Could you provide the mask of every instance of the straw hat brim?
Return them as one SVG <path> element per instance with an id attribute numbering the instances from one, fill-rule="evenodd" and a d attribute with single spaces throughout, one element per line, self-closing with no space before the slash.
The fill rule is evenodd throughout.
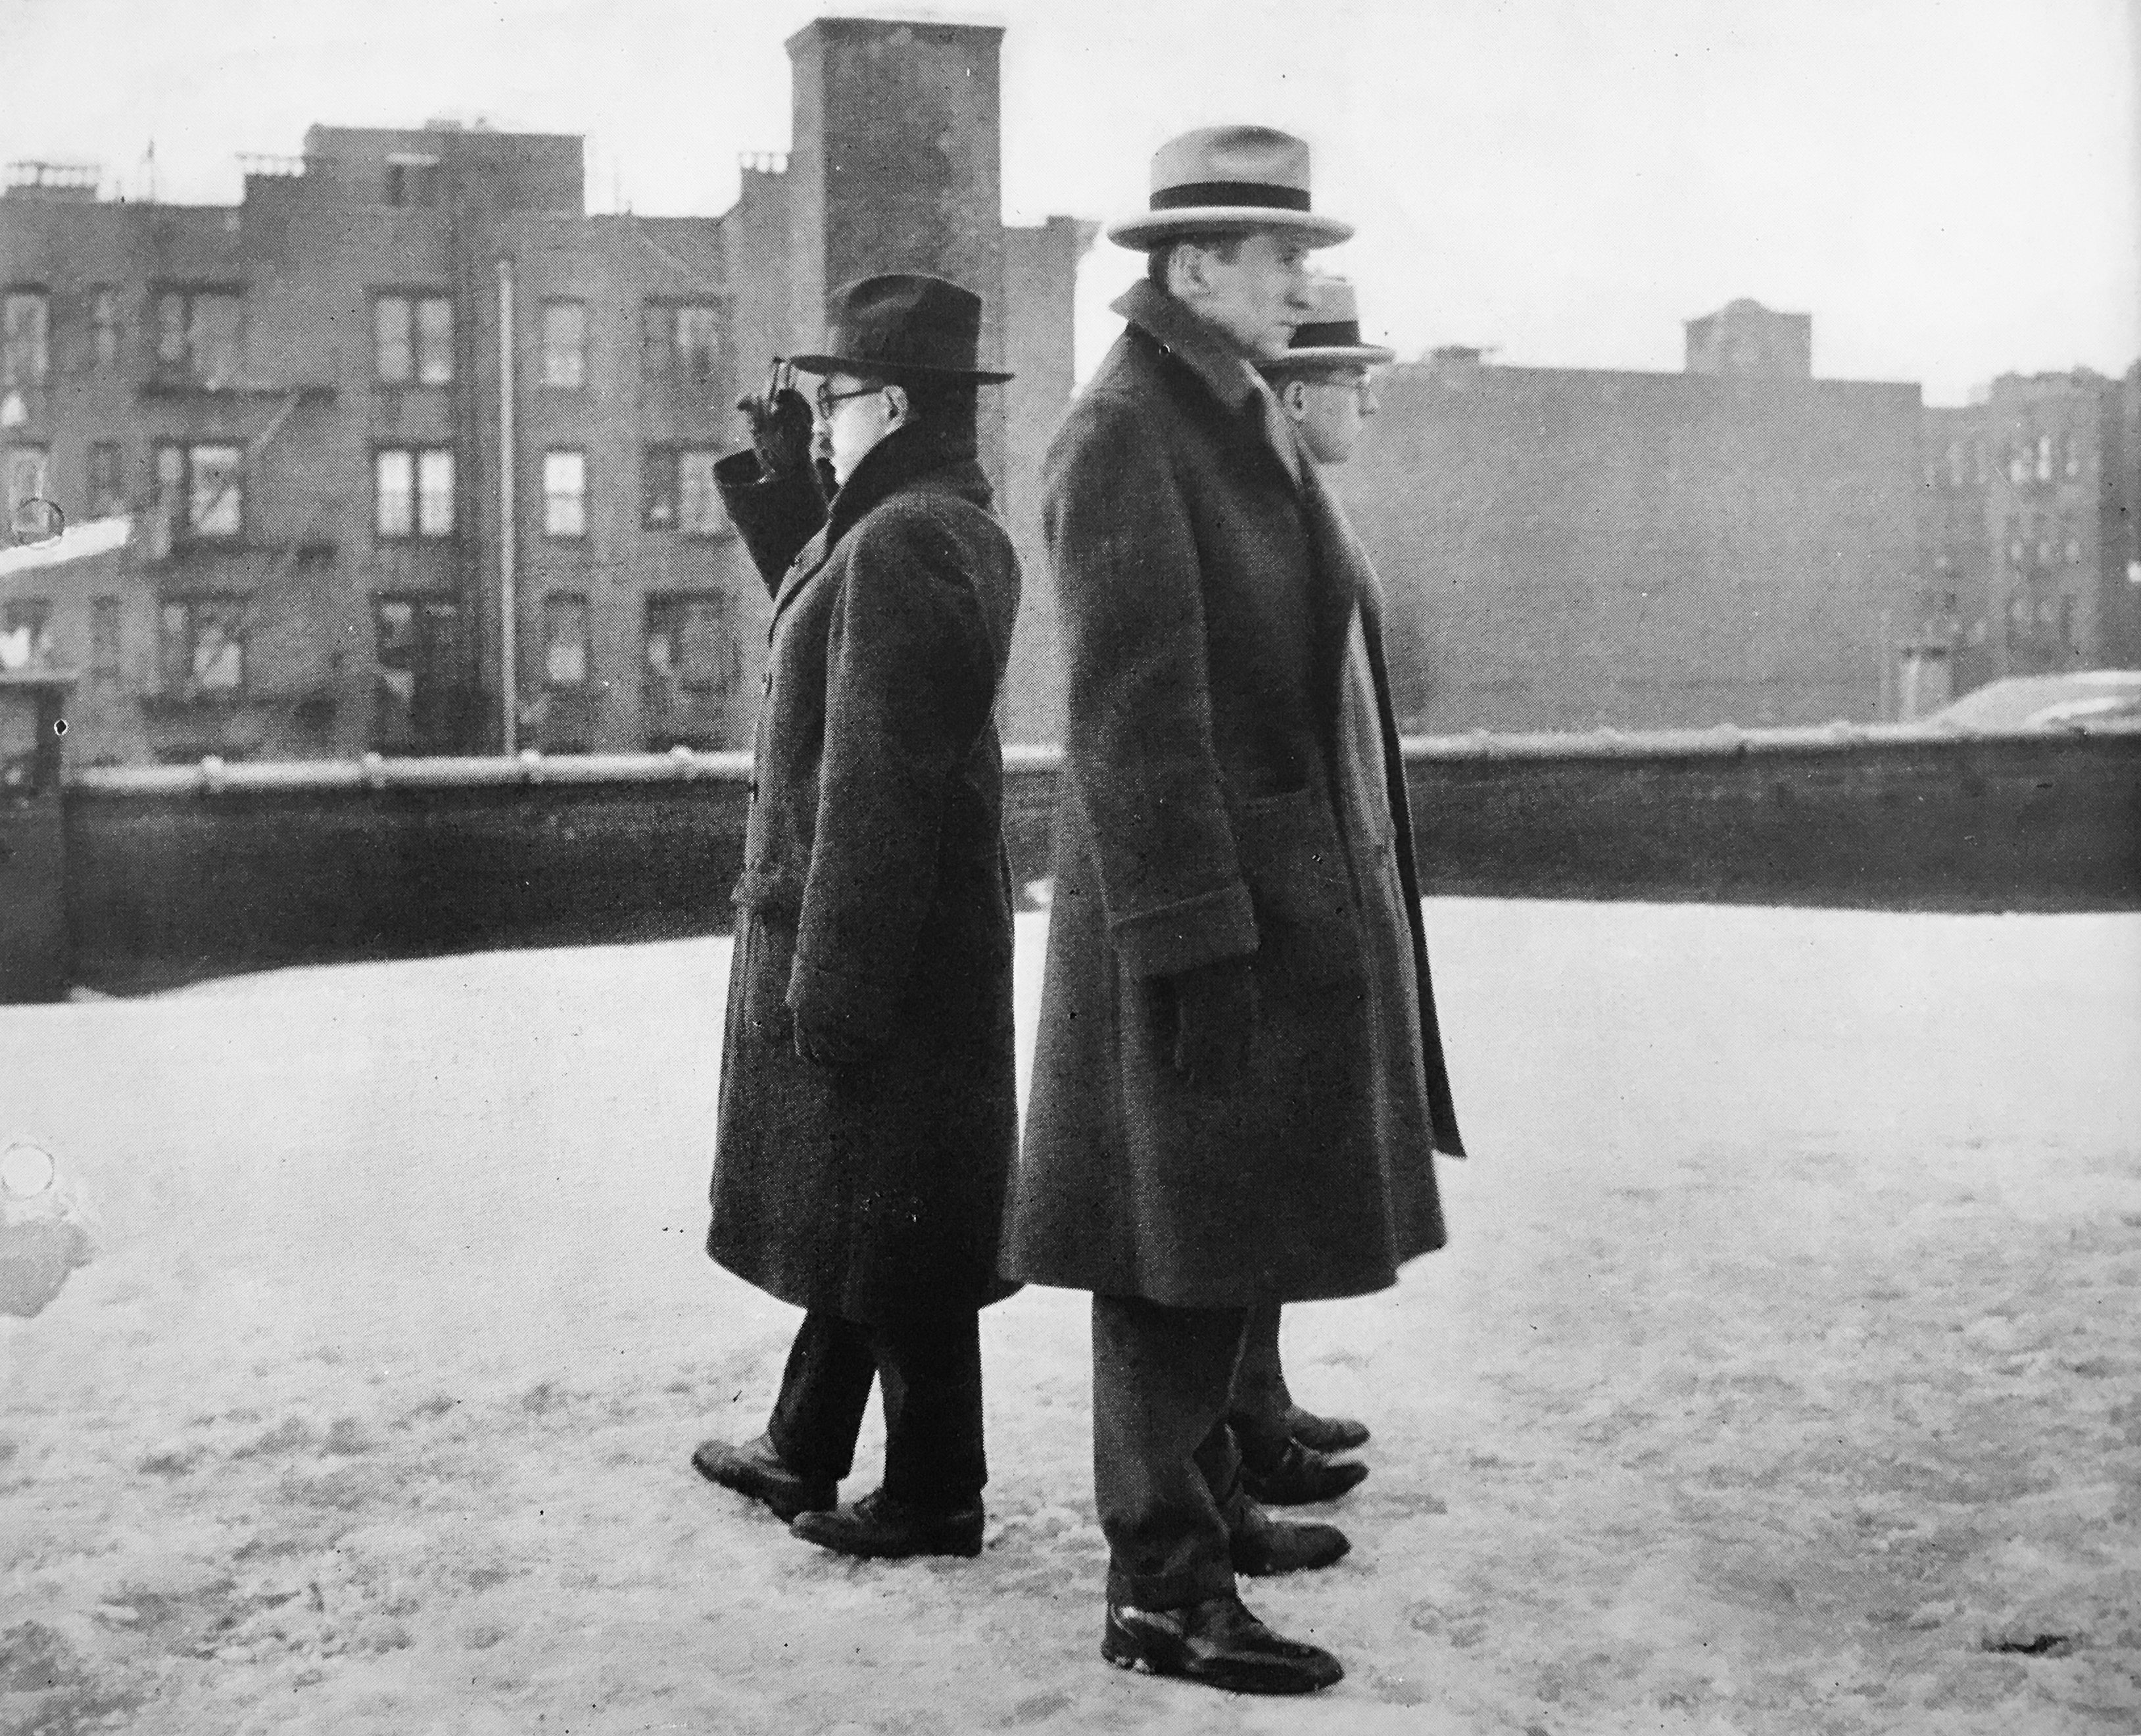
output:
<path id="1" fill-rule="evenodd" d="M 1172 237 L 1194 234 L 1269 229 L 1296 233 L 1318 247 L 1347 241 L 1355 234 L 1353 225 L 1332 218 L 1268 206 L 1213 206 L 1144 212 L 1109 224 L 1105 232 L 1110 241 L 1127 248 L 1142 251 Z"/>
<path id="2" fill-rule="evenodd" d="M 1008 383 L 1016 376 L 1008 372 L 953 368 L 824 354 L 793 355 L 786 359 L 799 370 L 818 376 L 842 372 L 861 377 L 883 377 L 895 381 L 903 375 L 934 380 L 962 381 L 979 384 Z"/>
<path id="3" fill-rule="evenodd" d="M 1290 349 L 1281 355 L 1262 359 L 1258 364 L 1267 373 L 1306 366 L 1383 366 L 1395 361 L 1395 351 L 1376 346 L 1328 346 Z"/>

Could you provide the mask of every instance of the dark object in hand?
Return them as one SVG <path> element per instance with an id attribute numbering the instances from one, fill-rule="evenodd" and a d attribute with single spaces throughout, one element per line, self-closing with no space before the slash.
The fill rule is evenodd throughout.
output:
<path id="1" fill-rule="evenodd" d="M 1192 1081 L 1206 1085 L 1224 1084 L 1239 1079 L 1248 1068 L 1258 1013 L 1258 990 L 1251 959 L 1239 957 L 1204 964 L 1167 978 L 1174 1018 L 1173 1060 L 1177 1072 Z"/>
<path id="2" fill-rule="evenodd" d="M 776 362 L 763 393 L 741 396 L 736 406 L 749 420 L 751 443 L 759 460 L 761 475 L 767 479 L 786 476 L 805 468 L 810 462 L 814 419 L 810 406 L 793 385 L 794 371 L 785 362 Z"/>

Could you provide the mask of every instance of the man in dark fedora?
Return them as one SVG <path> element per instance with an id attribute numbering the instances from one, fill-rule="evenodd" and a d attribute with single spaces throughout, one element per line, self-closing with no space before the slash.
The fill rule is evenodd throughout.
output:
<path id="1" fill-rule="evenodd" d="M 1242 1456 L 1243 1487 L 1269 1505 L 1292 1505 L 1329 1498 L 1366 1478 L 1366 1467 L 1326 1457 L 1366 1443 L 1370 1432 L 1357 1420 L 1319 1416 L 1295 1403 L 1282 1365 L 1279 1304 L 1267 1301 L 1250 1309 L 1230 1397 L 1228 1419 Z M 1257 364 L 1317 465 L 1338 465 L 1349 460 L 1370 420 L 1380 411 L 1371 371 L 1395 359 L 1393 350 L 1362 342 L 1354 284 L 1341 278 L 1319 276 L 1310 282 L 1311 311 L 1282 354 Z M 1460 1157 L 1445 1077 L 1438 1065 L 1428 1072 L 1431 1109 L 1445 1154 Z M 1332 528 L 1343 528 L 1350 560 L 1374 606 L 1363 612 L 1379 621 L 1382 598 L 1371 567 L 1332 501 Z M 1367 637 L 1364 630 L 1351 636 L 1349 654 L 1366 654 Z"/>
<path id="2" fill-rule="evenodd" d="M 837 488 L 827 503 L 813 474 L 809 415 L 792 389 L 750 401 L 755 446 L 717 467 L 725 503 L 774 595 L 768 674 L 760 717 L 724 1035 L 708 1252 L 729 1271 L 805 1311 L 765 1434 L 745 1444 L 705 1441 L 692 1457 L 704 1476 L 764 1503 L 810 1542 L 859 1556 L 979 1553 L 986 1477 L 977 1310 L 1014 1289 L 997 1277 L 1000 1218 L 1016 1141 L 1011 985 L 1012 900 L 1000 825 L 1002 756 L 993 717 L 1020 593 L 1018 565 L 977 458 L 976 388 L 1011 377 L 977 366 L 981 301 L 957 284 L 899 273 L 847 284 L 831 297 L 825 350 L 794 361 L 816 376 L 817 440 Z M 880 1387 L 888 1438 L 882 1488 L 836 1507 L 874 1379 Z"/>
<path id="3" fill-rule="evenodd" d="M 1102 1652 L 1111 1662 L 1254 1693 L 1309 1692 L 1343 1675 L 1329 1652 L 1275 1634 L 1243 1607 L 1235 1577 L 1323 1566 L 1348 1547 L 1336 1527 L 1277 1521 L 1243 1489 L 1227 1410 L 1249 1310 L 1292 1301 L 1357 1295 L 1390 1286 L 1402 1260 L 1444 1239 L 1431 1153 L 1454 1143 L 1429 987 L 1399 756 L 1372 592 L 1287 416 L 1258 371 L 1314 313 L 1306 257 L 1351 231 L 1312 209 L 1307 146 L 1270 129 L 1229 126 L 1185 135 L 1156 154 L 1150 209 L 1110 227 L 1110 239 L 1148 253 L 1148 277 L 1115 305 L 1128 327 L 1070 413 L 1047 455 L 1044 522 L 1059 607 L 1068 699 L 1046 976 L 1025 1143 L 1005 1237 L 1008 1276 L 1093 1292 L 1095 1491 L 1111 1552 Z"/>

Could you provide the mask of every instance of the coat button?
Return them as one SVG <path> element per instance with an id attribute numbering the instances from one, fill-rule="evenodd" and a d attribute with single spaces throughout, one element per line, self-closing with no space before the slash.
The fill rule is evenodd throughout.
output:
<path id="1" fill-rule="evenodd" d="M 763 676 L 761 688 L 762 693 L 770 694 L 773 681 L 772 674 L 769 671 Z"/>
<path id="2" fill-rule="evenodd" d="M 759 797 L 759 786 L 757 781 L 754 779 L 747 784 L 747 794 L 750 800 L 756 801 Z"/>

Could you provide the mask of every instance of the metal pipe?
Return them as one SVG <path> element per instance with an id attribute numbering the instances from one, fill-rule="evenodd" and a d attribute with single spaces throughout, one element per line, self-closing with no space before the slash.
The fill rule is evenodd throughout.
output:
<path id="1" fill-rule="evenodd" d="M 517 686 L 516 499 L 517 450 L 514 425 L 515 366 L 514 271 L 511 259 L 502 256 L 497 260 L 499 352 L 499 496 L 500 676 L 502 752 L 509 756 L 517 754 Z"/>

